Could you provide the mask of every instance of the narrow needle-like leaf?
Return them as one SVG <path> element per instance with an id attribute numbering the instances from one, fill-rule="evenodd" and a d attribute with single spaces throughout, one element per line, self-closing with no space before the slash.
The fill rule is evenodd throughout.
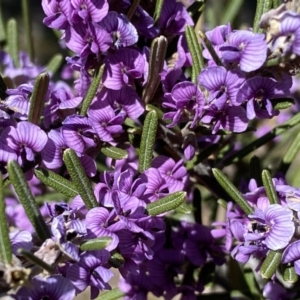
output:
<path id="1" fill-rule="evenodd" d="M 88 251 L 99 250 L 103 249 L 109 245 L 112 239 L 111 237 L 100 237 L 102 238 L 98 238 L 92 239 L 80 245 L 80 250 L 84 251 Z"/>
<path id="2" fill-rule="evenodd" d="M 228 194 L 240 207 L 244 212 L 244 213 L 248 215 L 253 213 L 253 209 L 242 195 L 240 192 L 234 185 L 220 170 L 215 168 L 216 169 L 212 169 L 213 174 L 216 179 L 218 182 L 224 189 Z"/>
<path id="3" fill-rule="evenodd" d="M 150 167 L 152 158 L 155 140 L 158 122 L 158 117 L 156 111 L 150 111 L 147 115 L 144 122 L 143 130 L 141 140 L 140 149 L 139 162 L 139 166 L 138 168 L 141 173 L 146 170 Z"/>
<path id="4" fill-rule="evenodd" d="M 276 251 L 270 250 L 260 269 L 261 276 L 264 277 L 262 278 L 270 279 L 276 271 L 277 269 L 280 264 L 282 255 L 282 251 Z"/>
<path id="5" fill-rule="evenodd" d="M 10 55 L 13 60 L 15 66 L 17 69 L 20 65 L 19 62 L 19 48 L 18 44 L 17 21 L 14 19 L 10 19 L 7 24 L 7 37 L 8 51 Z"/>
<path id="6" fill-rule="evenodd" d="M 86 115 L 87 111 L 95 96 L 99 87 L 103 74 L 104 69 L 104 65 L 102 65 L 97 71 L 97 72 L 95 75 L 85 97 L 84 97 L 80 113 L 80 115 Z"/>
<path id="7" fill-rule="evenodd" d="M 278 203 L 278 198 L 277 193 L 274 186 L 270 172 L 267 170 L 263 170 L 262 174 L 262 178 L 263 184 L 265 188 L 267 196 L 270 202 L 270 204 L 274 204 Z"/>
<path id="8" fill-rule="evenodd" d="M 148 213 L 148 214 L 153 216 L 161 214 L 176 208 L 180 206 L 185 201 L 186 197 L 186 192 L 180 191 L 181 192 L 176 192 L 172 194 L 162 198 L 154 202 L 149 203 L 146 208 Z"/>
<path id="9" fill-rule="evenodd" d="M 128 152 L 126 150 L 119 148 L 111 146 L 107 147 L 103 147 L 101 148 L 101 152 L 106 156 L 110 158 L 118 160 L 125 159 L 128 157 Z"/>
<path id="10" fill-rule="evenodd" d="M 96 198 L 93 191 L 92 185 L 90 180 L 87 176 L 83 167 L 82 166 L 80 161 L 73 149 L 67 149 L 64 151 L 63 158 L 64 162 L 78 192 L 85 204 L 88 209 L 90 209 L 98 206 Z"/>
<path id="11" fill-rule="evenodd" d="M 38 124 L 44 107 L 48 90 L 50 78 L 48 73 L 43 73 L 39 75 L 38 75 L 36 79 L 32 95 L 30 99 L 30 106 L 29 110 L 28 121 L 29 121 L 34 124 Z"/>
<path id="12" fill-rule="evenodd" d="M 6 208 L 4 193 L 3 180 L 1 172 L 0 175 L 0 216 L 1 214 L 0 223 L 0 253 L 1 261 L 5 264 L 10 264 L 12 259 L 12 253 L 11 244 L 9 236 L 9 228 L 6 215 L 5 206 Z"/>
<path id="13" fill-rule="evenodd" d="M 34 170 L 35 176 L 42 182 L 46 185 L 63 194 L 72 198 L 78 195 L 76 188 L 72 182 L 57 174 L 49 170 L 41 169 L 43 168 L 39 168 Z"/>
<path id="14" fill-rule="evenodd" d="M 26 181 L 25 177 L 21 168 L 16 161 L 9 161 L 7 169 L 8 171 L 9 177 L 12 183 L 19 200 L 23 207 L 27 215 L 29 220 L 32 224 L 36 232 L 38 237 L 43 241 L 51 237 L 47 226 L 44 219 L 41 214 L 38 206 L 34 198 L 31 193 L 30 189 Z"/>

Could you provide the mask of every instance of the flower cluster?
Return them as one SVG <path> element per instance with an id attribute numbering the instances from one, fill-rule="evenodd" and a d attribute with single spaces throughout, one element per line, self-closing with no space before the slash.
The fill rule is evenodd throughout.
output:
<path id="1" fill-rule="evenodd" d="M 235 260 L 246 264 L 252 256 L 260 260 L 260 266 L 271 251 L 282 251 L 281 264 L 295 267 L 295 272 L 300 275 L 300 258 L 298 233 L 300 220 L 300 190 L 291 187 L 281 178 L 272 178 L 278 200 L 271 202 L 267 189 L 252 178 L 243 196 L 252 214 L 246 213 L 231 201 L 217 183 L 211 172 L 212 165 L 232 153 L 224 148 L 232 142 L 225 134 L 246 132 L 251 120 L 269 119 L 277 115 L 294 88 L 292 76 L 300 53 L 299 42 L 300 15 L 287 11 L 283 5 L 265 14 L 261 20 L 262 34 L 251 30 L 233 30 L 230 24 L 219 26 L 201 35 L 200 54 L 204 64 L 200 72 L 195 72 L 194 53 L 186 34 L 194 22 L 188 10 L 197 2 L 184 3 L 173 0 L 157 1 L 161 6 L 148 1 L 82 0 L 42 0 L 45 25 L 61 32 L 61 46 L 70 51 L 60 77 L 67 80 L 56 81 L 47 68 L 34 64 L 25 53 L 19 52 L 18 62 L 5 51 L 1 51 L 0 106 L 0 165 L 5 187 L 12 182 L 13 188 L 0 209 L 5 210 L 9 230 L 0 222 L 0 229 L 7 234 L 10 245 L 0 249 L 1 263 L 0 292 L 17 299 L 41 299 L 68 300 L 90 288 L 91 299 L 96 299 L 101 291 L 111 289 L 110 280 L 114 275 L 111 269 L 116 268 L 120 272 L 119 291 L 127 299 L 147 299 L 149 293 L 171 299 L 180 293 L 183 299 L 196 299 L 208 283 L 207 272 L 224 264 L 229 250 Z M 201 224 L 199 184 L 216 196 L 228 200 L 226 222 L 215 222 L 216 230 Z M 269 297 L 273 288 L 285 295 L 277 281 L 267 284 L 263 293 Z M 177 44 L 177 53 L 171 59 L 166 48 Z M 195 221 L 179 215 L 193 210 Z M 215 162 L 209 158 L 217 148 Z M 38 206 L 33 197 L 40 199 L 43 205 Z M 58 196 L 53 189 L 68 197 Z M 235 142 L 235 150 L 242 147 Z"/>

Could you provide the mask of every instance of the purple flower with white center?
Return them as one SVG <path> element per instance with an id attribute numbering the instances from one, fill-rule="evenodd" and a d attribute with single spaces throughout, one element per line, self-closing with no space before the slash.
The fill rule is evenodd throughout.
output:
<path id="1" fill-rule="evenodd" d="M 76 288 L 78 294 L 83 291 L 88 287 L 91 286 L 91 299 L 95 299 L 98 295 L 100 290 L 108 289 L 110 290 L 111 288 L 107 282 L 113 277 L 113 272 L 108 269 L 104 266 L 108 261 L 110 257 L 110 253 L 106 250 L 100 250 L 96 251 L 90 251 L 82 254 L 79 262 L 73 265 L 68 269 L 67 273 L 67 277 L 73 284 Z"/>
<path id="2" fill-rule="evenodd" d="M 228 35 L 227 44 L 222 45 L 220 48 L 222 59 L 225 63 L 239 63 L 240 68 L 242 71 L 249 72 L 254 71 L 258 69 L 262 66 L 266 59 L 267 55 L 267 46 L 264 34 L 254 33 L 249 31 L 243 30 L 239 30 L 233 32 Z"/>
<path id="3" fill-rule="evenodd" d="M 91 21 L 96 23 L 99 22 L 107 15 L 109 7 L 107 0 L 99 0 L 95 1 L 91 0 L 71 0 L 71 3 L 74 9 L 72 13 L 72 20 L 73 22 L 84 21 L 84 23 L 89 23 L 87 22 Z"/>
<path id="4" fill-rule="evenodd" d="M 98 207 L 90 209 L 86 215 L 86 227 L 88 231 L 88 235 L 92 237 L 111 237 L 112 240 L 106 248 L 109 252 L 113 250 L 117 247 L 119 243 L 119 239 L 117 235 L 113 233 L 110 227 L 110 225 L 114 224 L 116 222 L 112 219 L 115 217 L 115 214 L 110 213 L 106 208 L 102 207 Z"/>
<path id="5" fill-rule="evenodd" d="M 257 223 L 257 228 L 253 232 L 249 232 L 244 235 L 246 241 L 254 241 L 264 239 L 266 245 L 269 249 L 274 250 L 284 249 L 288 245 L 292 238 L 294 234 L 295 230 L 295 225 L 293 219 L 293 212 L 285 207 L 278 204 L 269 205 L 263 212 L 261 209 L 256 209 L 253 215 L 248 216 L 251 220 L 255 220 Z"/>
<path id="6" fill-rule="evenodd" d="M 23 287 L 19 289 L 16 296 L 18 300 L 38 300 L 42 299 L 61 300 L 73 300 L 75 296 L 75 289 L 73 285 L 70 280 L 62 276 L 58 275 L 52 275 L 48 277 L 43 277 L 39 275 L 32 278 L 30 282 L 31 288 Z"/>
<path id="7" fill-rule="evenodd" d="M 88 109 L 88 115 L 91 126 L 93 127 L 100 140 L 104 142 L 109 142 L 110 144 L 115 145 L 114 138 L 124 132 L 123 131 L 122 125 L 125 119 L 125 114 L 116 114 L 115 110 L 107 103 L 100 102 L 96 102 Z"/>
<path id="8" fill-rule="evenodd" d="M 72 9 L 71 2 L 68 0 L 42 0 L 42 5 L 44 12 L 45 13 L 47 17 L 44 18 L 43 23 L 47 26 L 51 28 L 58 29 L 65 29 L 68 27 L 70 19 L 71 19 L 71 13 Z"/>
<path id="9" fill-rule="evenodd" d="M 107 14 L 107 16 L 98 24 L 102 27 L 111 35 L 113 41 L 113 45 L 115 49 L 117 49 L 130 46 L 134 44 L 138 41 L 138 36 L 137 32 L 135 28 L 129 21 L 125 15 L 121 14 L 112 11 Z"/>
<path id="10" fill-rule="evenodd" d="M 9 233 L 9 237 L 11 242 L 12 251 L 16 256 L 20 254 L 18 254 L 18 249 L 22 248 L 23 249 L 30 251 L 33 246 L 32 238 L 32 234 L 28 231 L 22 231 L 16 230 L 14 231 Z"/>
<path id="11" fill-rule="evenodd" d="M 76 115 L 68 116 L 63 123 L 62 129 L 62 133 L 64 140 L 68 147 L 81 154 L 89 148 L 96 146 L 94 139 L 94 131 L 91 125 L 90 121 L 87 117 Z"/>
<path id="12" fill-rule="evenodd" d="M 213 126 L 212 134 L 215 134 L 219 130 L 227 130 L 233 132 L 242 132 L 246 130 L 248 125 L 248 120 L 245 109 L 240 106 L 229 107 L 228 105 L 224 107 L 222 111 L 217 110 L 212 104 L 211 108 L 205 111 L 203 117 L 202 115 L 201 121 L 206 124 L 212 124 Z"/>
<path id="13" fill-rule="evenodd" d="M 87 25 L 83 24 L 77 23 L 67 29 L 65 33 L 65 38 L 67 47 L 73 51 L 78 55 L 83 58 L 87 57 L 90 54 L 100 55 L 102 52 L 106 52 L 109 48 L 112 43 L 112 39 L 110 35 L 99 25 L 90 21 Z"/>
<path id="14" fill-rule="evenodd" d="M 103 85 L 108 88 L 114 90 L 119 90 L 125 85 L 132 85 L 134 79 L 142 78 L 144 71 L 145 61 L 142 55 L 136 50 L 132 49 L 123 48 L 118 50 L 115 54 L 108 55 L 104 60 L 105 66 L 103 77 Z"/>
<path id="15" fill-rule="evenodd" d="M 184 32 L 185 26 L 189 25 L 193 26 L 194 23 L 191 17 L 182 3 L 174 0 L 165 0 L 162 9 L 160 17 L 158 21 L 158 24 L 162 34 L 167 37 L 175 35 L 179 35 L 179 34 Z"/>
<path id="16" fill-rule="evenodd" d="M 186 169 L 183 165 L 183 161 L 181 160 L 180 159 L 177 163 L 171 158 L 169 158 L 165 156 L 158 156 L 152 160 L 151 167 L 155 168 L 159 171 L 161 175 L 168 185 L 173 186 L 173 189 L 179 190 L 177 191 L 183 190 L 185 184 L 187 180 L 187 173 Z"/>
<path id="17" fill-rule="evenodd" d="M 4 143 L 12 149 L 14 150 L 17 155 L 17 159 L 20 165 L 23 166 L 27 160 L 28 161 L 33 162 L 35 158 L 35 153 L 41 152 L 45 146 L 47 142 L 48 138 L 45 132 L 38 126 L 26 121 L 21 121 L 14 127 L 10 126 L 3 130 L 1 137 L 1 142 Z"/>
<path id="18" fill-rule="evenodd" d="M 281 82 L 281 83 L 272 78 L 259 76 L 255 76 L 246 80 L 242 86 L 237 93 L 236 102 L 239 103 L 246 101 L 247 113 L 247 118 L 251 120 L 256 117 L 261 118 L 270 118 L 280 113 L 274 109 L 272 103 L 272 99 L 280 98 L 285 97 L 290 94 L 289 90 L 291 86 L 292 82 L 289 77 L 285 77 L 285 80 Z"/>
<path id="19" fill-rule="evenodd" d="M 108 89 L 104 91 L 105 95 L 103 95 L 103 96 L 108 103 L 116 110 L 121 110 L 121 112 L 125 112 L 128 117 L 134 120 L 138 118 L 139 116 L 143 114 L 144 110 L 145 110 L 140 98 L 136 91 L 132 88 L 126 85 L 127 86 L 123 86 L 120 90 L 112 90 Z"/>
<path id="20" fill-rule="evenodd" d="M 30 103 L 29 101 L 33 90 L 33 85 L 31 84 L 22 84 L 16 89 L 7 89 L 6 92 L 8 96 L 5 100 L 5 104 L 6 104 L 8 108 L 12 109 L 15 113 L 14 116 L 21 119 L 26 120 L 28 116 Z"/>
<path id="21" fill-rule="evenodd" d="M 147 183 L 146 184 L 146 189 L 144 193 L 143 199 L 144 199 L 148 202 L 152 202 L 164 197 L 176 191 L 178 191 L 174 189 L 174 185 L 167 184 L 165 180 L 161 175 L 159 171 L 155 168 L 148 168 L 143 174 L 145 175 Z"/>
<path id="22" fill-rule="evenodd" d="M 300 15 L 290 11 L 286 11 L 279 16 L 271 19 L 271 33 L 274 38 L 273 44 L 271 48 L 272 51 L 278 51 L 283 56 L 291 54 L 295 54 L 300 56 Z"/>
<path id="23" fill-rule="evenodd" d="M 281 263 L 285 264 L 292 263 L 294 264 L 295 271 L 299 276 L 300 274 L 300 240 L 296 240 L 298 241 L 293 242 L 289 245 L 288 245 L 284 251 L 282 256 Z"/>
<path id="24" fill-rule="evenodd" d="M 199 88 L 193 83 L 185 81 L 186 82 L 181 82 L 176 84 L 173 88 L 171 93 L 166 93 L 165 96 L 166 101 L 163 103 L 163 107 L 169 108 L 176 111 L 169 112 L 164 114 L 164 119 L 173 119 L 172 123 L 167 125 L 169 127 L 175 126 L 179 122 L 181 117 L 185 110 L 189 112 L 193 115 L 193 121 L 191 127 L 195 127 L 196 121 L 202 116 L 205 100 Z"/>
<path id="25" fill-rule="evenodd" d="M 228 72 L 224 67 L 215 66 L 217 67 L 209 67 L 203 70 L 200 74 L 198 78 L 198 83 L 207 89 L 210 93 L 208 100 L 209 102 L 214 104 L 219 110 L 222 110 L 226 103 L 236 106 L 241 104 L 236 100 L 237 94 L 241 86 L 245 79 L 243 75 L 239 72 L 233 70 Z"/>

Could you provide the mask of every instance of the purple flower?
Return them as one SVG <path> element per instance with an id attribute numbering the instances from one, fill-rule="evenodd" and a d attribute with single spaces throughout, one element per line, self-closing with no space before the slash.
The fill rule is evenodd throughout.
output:
<path id="1" fill-rule="evenodd" d="M 244 77 L 241 73 L 234 71 L 228 71 L 223 67 L 217 67 L 209 67 L 203 70 L 202 71 L 199 76 L 198 79 L 199 84 L 206 88 L 210 93 L 209 100 L 208 98 L 209 103 L 213 103 L 219 110 L 222 110 L 226 103 L 237 106 L 241 104 L 236 100 L 237 94 L 241 86 L 244 81 Z"/>
<path id="2" fill-rule="evenodd" d="M 118 246 L 119 240 L 118 236 L 111 231 L 110 226 L 113 222 L 113 218 L 115 215 L 110 214 L 108 210 L 106 208 L 102 207 L 99 207 L 89 210 L 86 216 L 86 226 L 89 232 L 89 235 L 95 237 L 111 237 L 112 239 L 110 243 L 106 248 L 107 250 L 112 251 Z"/>
<path id="3" fill-rule="evenodd" d="M 8 96 L 5 101 L 6 106 L 16 112 L 15 113 L 14 116 L 21 119 L 26 120 L 28 116 L 30 103 L 29 102 L 33 89 L 33 85 L 31 84 L 22 84 L 16 89 L 9 89 L 5 91 L 8 95 Z"/>
<path id="4" fill-rule="evenodd" d="M 143 114 L 144 110 L 145 110 L 140 98 L 136 91 L 132 88 L 126 85 L 119 90 L 113 90 L 107 89 L 104 97 L 115 110 L 121 110 L 121 112 L 125 112 L 128 117 L 134 120 L 138 118 L 139 116 Z"/>
<path id="5" fill-rule="evenodd" d="M 89 119 L 85 117 L 77 115 L 68 116 L 63 123 L 62 132 L 64 140 L 68 147 L 81 154 L 87 149 L 95 146 L 96 144 L 94 140 L 94 131 L 92 127 Z"/>
<path id="6" fill-rule="evenodd" d="M 19 163 L 22 167 L 27 160 L 33 162 L 35 158 L 35 153 L 41 152 L 45 146 L 47 142 L 48 138 L 45 132 L 38 126 L 26 121 L 20 121 L 16 127 L 8 126 L 2 133 L 1 137 L 1 141 L 6 144 L 12 149 L 14 150 L 17 155 Z"/>
<path id="7" fill-rule="evenodd" d="M 202 114 L 205 102 L 205 100 L 199 88 L 194 84 L 190 82 L 185 81 L 176 84 L 173 88 L 171 93 L 166 93 L 165 96 L 166 101 L 163 103 L 163 107 L 167 107 L 175 111 L 169 112 L 164 114 L 164 119 L 172 119 L 173 121 L 167 126 L 170 127 L 175 126 L 180 120 L 185 110 L 191 113 L 193 117 L 193 121 L 191 127 L 195 126 L 196 122 Z"/>
<path id="8" fill-rule="evenodd" d="M 103 76 L 103 85 L 108 88 L 114 90 L 119 90 L 125 85 L 133 85 L 133 79 L 140 78 L 143 76 L 144 70 L 145 61 L 142 55 L 138 51 L 131 49 L 124 48 L 118 50 L 115 54 L 107 56 L 104 61 L 105 63 L 105 68 Z"/>
<path id="9" fill-rule="evenodd" d="M 72 5 L 74 9 L 72 13 L 72 21 L 77 22 L 83 20 L 85 24 L 89 21 L 95 22 L 95 23 L 99 22 L 107 15 L 109 7 L 107 0 L 96 0 L 98 1 L 90 0 L 71 0 Z"/>
<path id="10" fill-rule="evenodd" d="M 285 248 L 288 244 L 293 236 L 295 231 L 295 227 L 293 219 L 293 212 L 290 210 L 278 204 L 272 204 L 267 207 L 264 211 L 260 209 L 256 209 L 253 215 L 249 215 L 249 219 L 257 221 L 257 229 L 244 235 L 246 241 L 253 241 L 261 239 L 264 239 L 266 246 L 273 251 Z"/>
<path id="11" fill-rule="evenodd" d="M 162 9 L 158 24 L 160 28 L 162 34 L 166 36 L 178 35 L 184 32 L 186 25 L 195 25 L 191 17 L 182 3 L 174 0 L 165 0 Z"/>
<path id="12" fill-rule="evenodd" d="M 117 49 L 130 46 L 134 44 L 138 41 L 138 36 L 137 32 L 135 28 L 129 21 L 126 16 L 122 14 L 118 14 L 112 11 L 107 14 L 107 16 L 98 24 L 102 27 L 109 33 L 110 33 L 112 38 L 114 47 Z"/>
<path id="13" fill-rule="evenodd" d="M 262 118 L 270 118 L 278 114 L 278 111 L 274 110 L 271 100 L 289 95 L 289 90 L 291 86 L 292 82 L 289 77 L 285 77 L 281 83 L 272 78 L 259 76 L 255 76 L 246 80 L 242 86 L 237 93 L 236 102 L 239 103 L 246 101 L 247 109 L 247 115 L 248 119 L 254 119 L 255 117 Z"/>
<path id="14" fill-rule="evenodd" d="M 95 23 L 90 22 L 87 24 L 81 24 L 77 23 L 67 29 L 65 35 L 66 43 L 67 47 L 73 51 L 81 57 L 86 57 L 90 54 L 94 54 L 99 55 L 103 52 L 107 51 L 112 43 L 112 39 L 110 35 L 101 27 Z"/>
<path id="15" fill-rule="evenodd" d="M 300 274 L 300 242 L 299 240 L 290 244 L 284 251 L 282 257 L 281 263 L 285 264 L 292 263 L 293 261 L 294 265 L 295 271 L 299 276 Z"/>
<path id="16" fill-rule="evenodd" d="M 100 140 L 104 142 L 108 142 L 111 144 L 115 145 L 114 138 L 115 136 L 120 135 L 123 131 L 122 125 L 125 119 L 125 114 L 116 114 L 115 110 L 106 102 L 96 102 L 88 109 L 88 115 L 91 126 L 93 127 Z"/>
<path id="17" fill-rule="evenodd" d="M 152 160 L 151 167 L 158 169 L 158 170 L 163 178 L 166 182 L 167 184 L 173 187 L 173 189 L 180 190 L 178 191 L 183 190 L 185 182 L 186 182 L 187 178 L 187 172 L 184 166 L 183 165 L 183 161 L 181 160 L 176 163 L 172 158 L 169 158 L 165 156 L 158 156 Z"/>
<path id="18" fill-rule="evenodd" d="M 249 31 L 243 30 L 239 30 L 233 32 L 228 35 L 227 43 L 220 47 L 220 50 L 222 54 L 222 60 L 226 63 L 239 63 L 241 71 L 250 72 L 256 70 L 262 66 L 266 59 L 267 55 L 267 46 L 264 34 L 253 33 Z"/>
<path id="19" fill-rule="evenodd" d="M 84 253 L 81 257 L 79 262 L 73 265 L 68 269 L 67 273 L 67 277 L 73 284 L 76 287 L 77 293 L 84 291 L 89 285 L 91 288 L 91 299 L 95 299 L 98 295 L 100 290 L 107 289 L 112 289 L 107 282 L 113 277 L 113 272 L 108 269 L 104 266 L 108 261 L 110 257 L 110 253 L 106 250 L 100 250 L 96 251 L 91 251 Z"/>
<path id="20" fill-rule="evenodd" d="M 61 300 L 73 300 L 75 296 L 75 289 L 72 283 L 66 278 L 62 276 L 58 275 L 52 275 L 48 277 L 36 276 L 30 281 L 31 288 L 27 288 L 23 287 L 17 292 L 17 300 L 38 300 L 42 299 Z"/>
<path id="21" fill-rule="evenodd" d="M 248 125 L 248 120 L 246 114 L 246 112 L 244 108 L 240 106 L 236 107 L 225 106 L 222 111 L 217 110 L 212 104 L 212 107 L 205 111 L 201 121 L 206 124 L 213 124 L 212 134 L 215 134 L 218 130 L 222 129 L 234 132 L 242 132 L 246 130 Z"/>
<path id="22" fill-rule="evenodd" d="M 32 234 L 28 231 L 22 231 L 16 230 L 14 231 L 9 233 L 9 237 L 11 242 L 12 250 L 14 254 L 15 255 L 19 255 L 18 253 L 18 249 L 22 248 L 28 251 L 30 251 L 33 246 L 32 238 Z"/>
<path id="23" fill-rule="evenodd" d="M 51 28 L 58 29 L 65 29 L 68 27 L 72 9 L 70 0 L 42 0 L 42 6 L 44 11 L 47 16 L 43 21 L 45 25 Z"/>

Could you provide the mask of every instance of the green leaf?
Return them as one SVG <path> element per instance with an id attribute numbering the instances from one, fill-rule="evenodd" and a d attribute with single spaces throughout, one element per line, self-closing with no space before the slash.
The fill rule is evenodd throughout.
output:
<path id="1" fill-rule="evenodd" d="M 2 10 L 2 6 L 0 4 L 0 42 L 1 44 L 5 42 L 6 40 L 6 34 L 5 30 L 6 31 L 3 18 Z"/>
<path id="2" fill-rule="evenodd" d="M 242 0 L 229 0 L 231 1 L 227 1 L 227 4 L 224 11 L 224 14 L 222 15 L 220 24 L 222 24 L 233 23 L 233 22 L 238 14 L 242 5 L 245 2 Z"/>
<path id="3" fill-rule="evenodd" d="M 141 140 L 140 149 L 139 162 L 139 166 L 138 168 L 140 173 L 141 173 L 148 169 L 151 165 L 152 156 L 153 152 L 156 135 L 157 128 L 158 124 L 158 117 L 156 111 L 150 111 L 147 115 L 144 122 L 143 130 Z"/>
<path id="4" fill-rule="evenodd" d="M 97 238 L 89 240 L 80 245 L 80 250 L 84 251 L 88 251 L 99 250 L 103 249 L 108 246 L 111 242 L 112 238 L 110 237 L 100 237 L 102 238 Z"/>
<path id="5" fill-rule="evenodd" d="M 18 253 L 24 257 L 29 261 L 33 263 L 35 265 L 40 267 L 50 273 L 50 274 L 55 273 L 55 268 L 45 262 L 39 258 L 29 251 L 25 250 L 26 249 L 19 248 L 18 251 Z"/>
<path id="6" fill-rule="evenodd" d="M 95 299 L 97 300 L 116 300 L 126 295 L 118 288 L 116 288 L 112 289 L 112 290 L 101 293 L 100 294 L 98 298 Z"/>
<path id="7" fill-rule="evenodd" d="M 270 250 L 260 269 L 261 276 L 264 278 L 269 279 L 274 275 L 277 269 L 280 264 L 282 255 L 282 251 L 276 251 Z"/>
<path id="8" fill-rule="evenodd" d="M 298 275 L 296 274 L 294 266 L 285 266 L 284 268 L 283 277 L 284 281 L 290 283 L 296 283 L 298 280 Z"/>
<path id="9" fill-rule="evenodd" d="M 300 149 L 300 131 L 296 136 L 295 138 L 293 135 L 293 139 L 288 149 L 283 156 L 280 168 L 279 168 L 281 172 L 286 173 L 290 166 L 294 160 L 297 154 L 299 153 Z"/>
<path id="10" fill-rule="evenodd" d="M 247 155 L 261 146 L 265 144 L 277 136 L 279 136 L 293 127 L 299 124 L 300 120 L 300 113 L 299 113 L 295 115 L 290 119 L 284 123 L 278 126 L 272 130 L 270 132 L 255 140 L 249 144 L 245 146 L 240 150 L 231 155 L 230 155 L 225 159 L 222 162 L 222 166 L 226 166 L 232 163 L 235 159 L 239 159 L 242 158 Z"/>
<path id="11" fill-rule="evenodd" d="M 126 150 L 111 146 L 107 146 L 109 147 L 103 147 L 101 148 L 101 152 L 106 156 L 110 158 L 118 160 L 125 159 L 128 157 L 128 152 Z"/>
<path id="12" fill-rule="evenodd" d="M 36 232 L 38 237 L 43 241 L 51 237 L 47 226 L 42 215 L 41 214 L 38 206 L 34 198 L 31 193 L 30 189 L 26 181 L 25 177 L 21 168 L 17 162 L 12 160 L 8 162 L 8 166 L 7 166 L 9 177 L 12 183 L 19 200 L 23 207 L 29 220 L 33 226 Z"/>
<path id="13" fill-rule="evenodd" d="M 244 213 L 248 215 L 253 213 L 253 209 L 235 186 L 234 185 L 222 172 L 221 170 L 214 168 L 212 171 L 214 176 L 218 182 L 224 189 L 228 194 L 240 207 L 244 212 Z"/>
<path id="14" fill-rule="evenodd" d="M 267 170 L 263 170 L 262 174 L 262 178 L 263 184 L 265 188 L 267 196 L 270 202 L 270 204 L 274 204 L 278 203 L 278 198 L 277 193 L 274 186 L 270 172 Z"/>
<path id="15" fill-rule="evenodd" d="M 63 158 L 64 162 L 78 192 L 86 206 L 89 209 L 97 207 L 98 205 L 93 189 L 92 184 L 90 180 L 87 176 L 83 167 L 82 166 L 80 161 L 73 149 L 67 149 L 64 151 Z"/>
<path id="16" fill-rule="evenodd" d="M 12 260 L 12 253 L 11 244 L 9 236 L 9 227 L 6 215 L 5 207 L 6 208 L 4 193 L 3 180 L 1 172 L 0 174 L 0 216 L 1 214 L 0 223 L 0 253 L 1 261 L 5 264 L 10 264 Z"/>
<path id="17" fill-rule="evenodd" d="M 46 71 L 52 75 L 56 73 L 60 67 L 63 61 L 63 55 L 61 54 L 55 54 L 50 60 L 46 66 Z"/>
<path id="18" fill-rule="evenodd" d="M 192 209 L 190 205 L 189 205 L 185 202 L 176 208 L 175 209 L 176 213 L 183 214 L 190 214 L 192 211 Z"/>
<path id="19" fill-rule="evenodd" d="M 290 98 L 279 98 L 275 99 L 272 99 L 272 104 L 274 108 L 274 109 L 279 110 L 287 109 L 288 108 L 295 104 L 295 103 L 294 99 Z"/>
<path id="20" fill-rule="evenodd" d="M 98 89 L 103 75 L 104 69 L 104 65 L 102 65 L 97 71 L 95 76 L 92 81 L 85 97 L 83 100 L 83 103 L 81 108 L 80 115 L 86 115 L 87 111 L 91 104 L 96 94 Z"/>
<path id="21" fill-rule="evenodd" d="M 260 300 L 262 299 L 262 295 L 261 295 L 259 286 L 257 282 L 254 273 L 253 275 L 253 270 L 250 268 L 245 268 L 243 274 L 244 272 L 244 276 L 247 286 L 248 290 L 246 291 L 242 291 L 248 296 L 250 296 L 250 299 L 256 300 Z"/>
<path id="22" fill-rule="evenodd" d="M 255 179 L 258 186 L 262 186 L 261 169 L 260 159 L 256 156 L 253 156 L 250 161 L 250 178 L 254 178 Z"/>
<path id="23" fill-rule="evenodd" d="M 31 19 L 30 12 L 30 8 L 29 4 L 30 0 L 22 0 L 22 11 L 23 21 L 24 25 L 25 37 L 27 44 L 27 51 L 29 55 L 31 62 L 34 62 L 34 52 L 33 39 L 33 35 L 31 23 L 32 17 Z"/>
<path id="24" fill-rule="evenodd" d="M 113 267 L 115 268 L 119 268 L 123 266 L 125 262 L 125 260 L 123 256 L 118 252 L 116 252 L 114 251 L 111 256 L 109 260 L 109 264 Z"/>
<path id="25" fill-rule="evenodd" d="M 57 174 L 49 170 L 46 170 L 42 168 L 38 168 L 34 170 L 35 176 L 42 182 L 46 185 L 63 194 L 69 197 L 73 198 L 78 195 L 78 193 L 73 183 L 72 182 Z"/>
<path id="26" fill-rule="evenodd" d="M 15 68 L 19 68 L 20 67 L 19 60 L 19 51 L 18 40 L 17 25 L 17 21 L 14 19 L 10 19 L 7 24 L 7 41 L 8 51 L 14 63 Z"/>
<path id="27" fill-rule="evenodd" d="M 160 17 L 162 9 L 164 2 L 164 0 L 156 0 L 156 2 L 154 14 L 153 18 L 156 23 Z"/>
<path id="28" fill-rule="evenodd" d="M 223 66 L 223 64 L 221 60 L 215 50 L 210 41 L 207 37 L 206 34 L 201 31 L 199 31 L 199 35 L 205 45 L 206 48 L 210 54 L 212 58 L 218 67 L 219 66 Z"/>
<path id="29" fill-rule="evenodd" d="M 163 36 L 159 36 L 153 40 L 151 45 L 148 72 L 147 82 L 143 91 L 142 99 L 144 103 L 150 103 L 153 98 L 161 81 L 160 74 L 162 72 L 165 60 L 168 43 L 167 39 Z"/>
<path id="30" fill-rule="evenodd" d="M 183 204 L 186 198 L 186 192 L 180 191 L 179 191 L 162 198 L 154 202 L 148 204 L 146 208 L 149 215 L 154 216 L 158 215 L 163 213 L 174 209 L 178 207 L 182 204 Z"/>
<path id="31" fill-rule="evenodd" d="M 34 86 L 33 92 L 31 97 L 30 100 L 30 106 L 29 110 L 28 121 L 34 124 L 38 124 L 43 110 L 48 90 L 50 78 L 48 73 L 41 73 L 41 74 L 37 76 Z"/>
<path id="32" fill-rule="evenodd" d="M 185 31 L 185 35 L 187 42 L 188 48 L 191 54 L 193 63 L 192 66 L 192 71 L 193 71 L 192 76 L 192 80 L 196 85 L 198 76 L 203 68 L 204 68 L 204 60 L 202 54 L 202 47 L 197 38 L 194 28 L 190 26 L 186 26 Z"/>

